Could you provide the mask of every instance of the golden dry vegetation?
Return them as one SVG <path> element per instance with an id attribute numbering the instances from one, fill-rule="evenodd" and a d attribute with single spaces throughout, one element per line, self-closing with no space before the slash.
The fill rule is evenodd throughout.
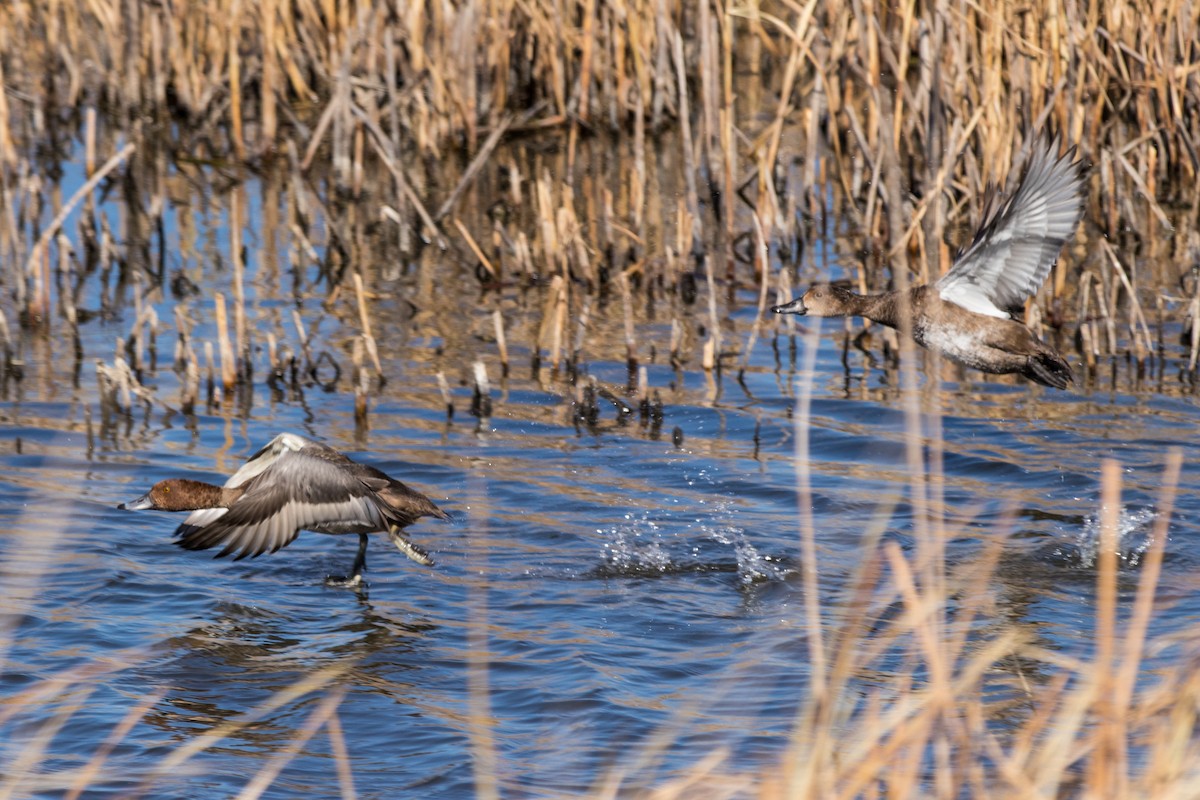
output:
<path id="1" fill-rule="evenodd" d="M 1091 165 L 1086 223 L 1030 311 L 1030 322 L 1070 341 L 1090 374 L 1125 357 L 1132 376 L 1177 367 L 1188 384 L 1200 349 L 1200 189 L 1200 6 L 1189 3 L 851 3 L 514 0 L 335 2 L 331 0 L 10 0 L 0 6 L 0 327 L 8 365 L 20 359 L 22 337 L 68 335 L 80 360 L 80 326 L 123 309 L 132 325 L 113 365 L 102 364 L 101 385 L 123 409 L 134 405 L 158 335 L 174 332 L 180 409 L 200 403 L 205 369 L 228 392 L 253 379 L 255 346 L 276 375 L 318 363 L 298 311 L 261 330 L 249 322 L 244 300 L 246 183 L 258 181 L 264 236 L 258 278 L 282 293 L 289 273 L 313 269 L 328 312 L 354 328 L 355 387 L 364 416 L 370 373 L 381 374 L 371 316 L 387 313 L 377 299 L 399 264 L 421 263 L 420 299 L 451 346 L 464 337 L 436 317 L 437 280 L 473 274 L 484 294 L 531 287 L 533 301 L 496 305 L 487 320 L 489 357 L 507 369 L 511 350 L 564 370 L 564 393 L 582 397 L 573 366 L 586 350 L 630 362 L 630 390 L 646 398 L 633 369 L 648 350 L 638 331 L 656 303 L 666 305 L 672 333 L 656 349 L 711 370 L 747 352 L 772 323 L 761 315 L 771 289 L 781 294 L 827 267 L 813 243 L 831 240 L 862 289 L 926 279 L 945 270 L 993 182 L 1002 181 L 1032 134 L 1054 129 Z M 1200 795 L 1195 719 L 1200 689 L 1191 658 L 1147 682 L 1138 667 L 1153 637 L 1154 594 L 1178 460 L 1169 464 L 1159 525 L 1129 611 L 1118 626 L 1111 546 L 1098 564 L 1097 653 L 1088 663 L 1033 648 L 1017 630 L 970 634 L 996 552 L 961 574 L 946 569 L 940 527 L 931 526 L 913 554 L 878 546 L 841 606 L 807 609 L 813 680 L 788 753 L 775 770 L 746 770 L 716 754 L 688 777 L 647 792 L 653 797 L 1188 797 Z M 1027 683 L 999 709 L 979 692 L 985 674 L 1032 665 L 1052 676 Z M 759 317 L 743 342 L 722 329 L 737 286 L 759 288 Z M 855 681 L 883 656 L 902 651 L 908 671 L 865 690 Z M 228 215 L 228 243 L 200 242 L 187 214 Z M 180 266 L 166 266 L 163 215 L 179 213 Z M 188 301 L 185 287 L 221 265 L 217 297 Z M 938 477 L 917 454 L 916 496 L 934 498 Z M 334 705 L 320 705 L 310 726 L 340 738 Z M 88 184 L 66 188 L 62 165 L 83 158 Z M 155 292 L 182 297 L 172 320 L 158 319 Z M 1118 507 L 1119 474 L 1105 468 L 1106 512 Z M 191 336 L 196 314 L 216 325 L 213 341 Z M 14 699 L 36 705 L 57 687 L 43 684 Z M 626 796 L 620 774 L 595 790 L 598 796 Z M 119 229 L 95 207 L 103 201 L 120 207 Z M 102 748 L 76 781 L 81 787 L 104 761 Z M 172 758 L 185 759 L 216 741 L 207 737 Z M 1017 707 L 1002 734 L 989 723 Z M 77 303 L 92 285 L 100 306 Z M 901 611 L 871 627 L 885 607 Z M 1183 334 L 1182 351 L 1163 343 Z M 496 788 L 481 775 L 480 796 Z"/>

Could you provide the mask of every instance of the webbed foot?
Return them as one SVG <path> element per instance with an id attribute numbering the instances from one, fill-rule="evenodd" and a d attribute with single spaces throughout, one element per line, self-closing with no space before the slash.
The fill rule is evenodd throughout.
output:
<path id="1" fill-rule="evenodd" d="M 388 532 L 390 540 L 398 549 L 414 561 L 425 566 L 434 566 L 434 561 L 424 549 L 414 543 L 402 534 L 399 528 L 392 526 Z"/>

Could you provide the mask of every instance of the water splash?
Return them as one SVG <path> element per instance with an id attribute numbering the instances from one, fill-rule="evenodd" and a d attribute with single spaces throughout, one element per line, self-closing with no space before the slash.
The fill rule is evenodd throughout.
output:
<path id="1" fill-rule="evenodd" d="M 603 538 L 604 563 L 598 572 L 606 576 L 653 576 L 694 572 L 719 572 L 736 573 L 738 582 L 746 586 L 768 580 L 781 580 L 792 571 L 781 558 L 761 553 L 742 527 L 708 517 L 682 521 L 649 517 L 646 511 L 640 515 L 626 514 L 624 523 L 597 531 Z M 712 504 L 717 518 L 733 516 L 733 504 L 726 501 Z"/>
<path id="2" fill-rule="evenodd" d="M 781 559 L 760 553 L 757 547 L 751 542 L 742 528 L 730 525 L 726 525 L 708 531 L 708 538 L 720 544 L 732 547 L 736 559 L 738 579 L 744 585 L 751 585 L 762 581 L 783 579 L 791 570 L 785 568 Z"/>
<path id="3" fill-rule="evenodd" d="M 1117 523 L 1117 538 L 1116 553 L 1123 566 L 1134 567 L 1139 565 L 1142 557 L 1152 542 L 1151 524 L 1157 516 L 1157 512 L 1150 508 L 1144 507 L 1132 508 L 1122 507 L 1119 511 Z M 1082 528 L 1076 538 L 1080 561 L 1082 565 L 1089 568 L 1094 566 L 1100 549 L 1102 522 L 1105 510 L 1102 506 L 1101 511 L 1095 515 L 1086 517 Z"/>
<path id="4" fill-rule="evenodd" d="M 604 548 L 605 572 L 628 575 L 632 574 L 665 573 L 671 570 L 672 561 L 664 542 L 662 528 L 654 521 L 643 517 L 635 518 L 633 514 L 625 514 L 628 524 L 615 526 L 609 529 L 600 529 L 596 532 L 605 537 Z"/>

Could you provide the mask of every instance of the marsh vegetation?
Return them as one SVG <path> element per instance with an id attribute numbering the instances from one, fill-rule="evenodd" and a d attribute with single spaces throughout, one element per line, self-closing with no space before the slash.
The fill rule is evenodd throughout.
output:
<path id="1" fill-rule="evenodd" d="M 1200 336 L 1200 18 L 1189 4 L 979 4 L 489 0 L 462 2 L 18 0 L 0 5 L 0 407 L 9 441 L 5 713 L 6 792 L 157 794 L 203 756 L 212 791 L 387 793 L 442 778 L 443 796 L 590 792 L 599 796 L 1189 796 L 1197 794 L 1195 628 L 1194 527 L 1170 515 L 1199 477 L 1190 469 Z M 345 629 L 307 615 L 302 569 L 283 573 L 280 607 L 260 618 L 254 590 L 220 582 L 220 606 L 196 591 L 215 567 L 199 563 L 139 594 L 131 576 L 176 554 L 107 508 L 170 467 L 216 473 L 291 425 L 349 451 L 402 452 L 414 481 L 463 520 L 446 569 L 400 598 L 358 608 Z M 1025 318 L 1076 367 L 1076 391 L 1064 396 L 944 364 L 887 331 L 849 320 L 834 333 L 764 313 L 811 279 L 836 277 L 865 292 L 929 281 L 945 271 L 1027 143 L 1042 130 L 1058 131 L 1090 166 L 1085 220 Z M 382 695 L 454 731 L 410 756 L 452 751 L 472 772 L 415 768 L 398 787 L 349 723 Z M 87 657 L 42 655 L 28 625 L 65 618 L 52 603 L 77 593 L 120 617 L 122 635 L 57 634 Z M 573 727 L 528 722 L 572 709 L 601 716 L 605 737 L 581 735 L 562 775 L 536 773 L 545 750 Z M 82 480 L 85 508 L 109 543 L 80 542 L 71 513 L 36 514 Z M 194 626 L 162 642 L 135 628 L 137 596 L 157 621 L 172 619 L 171 594 L 182 594 Z M 632 593 L 612 631 L 585 636 L 573 624 L 623 591 Z M 530 650 L 570 685 L 530 711 L 522 690 L 539 679 Z M 738 681 L 788 690 L 774 710 L 742 714 Z M 102 557 L 62 579 L 40 537 Z M 666 596 L 695 641 L 631 611 Z M 458 666 L 427 674 L 436 703 L 398 677 L 433 656 Z M 657 630 L 678 674 L 637 648 L 644 630 Z M 253 752 L 256 777 L 219 765 L 232 752 Z M 623 724 L 637 731 L 634 758 L 610 749 Z M 573 677 L 571 635 L 599 668 Z M 650 696 L 622 695 L 622 663 Z M 285 646 L 293 632 L 322 655 L 310 658 Z M 707 710 L 696 681 L 724 686 Z M 1046 635 L 1047 620 L 1066 616 L 1073 633 Z M 719 633 L 712 607 L 741 622 Z M 722 662 L 718 676 L 702 671 L 700 653 Z M 222 680 L 239 699 L 222 707 Z"/>

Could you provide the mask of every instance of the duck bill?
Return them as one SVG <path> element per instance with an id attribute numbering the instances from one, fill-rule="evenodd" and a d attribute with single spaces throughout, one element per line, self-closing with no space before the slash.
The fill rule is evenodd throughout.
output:
<path id="1" fill-rule="evenodd" d="M 127 510 L 144 510 L 153 509 L 154 505 L 148 493 L 128 503 L 122 503 L 117 506 L 118 509 Z"/>
<path id="2" fill-rule="evenodd" d="M 780 314 L 790 314 L 805 315 L 807 311 L 803 302 L 803 295 L 785 304 L 773 306 L 771 310 L 775 313 Z"/>

